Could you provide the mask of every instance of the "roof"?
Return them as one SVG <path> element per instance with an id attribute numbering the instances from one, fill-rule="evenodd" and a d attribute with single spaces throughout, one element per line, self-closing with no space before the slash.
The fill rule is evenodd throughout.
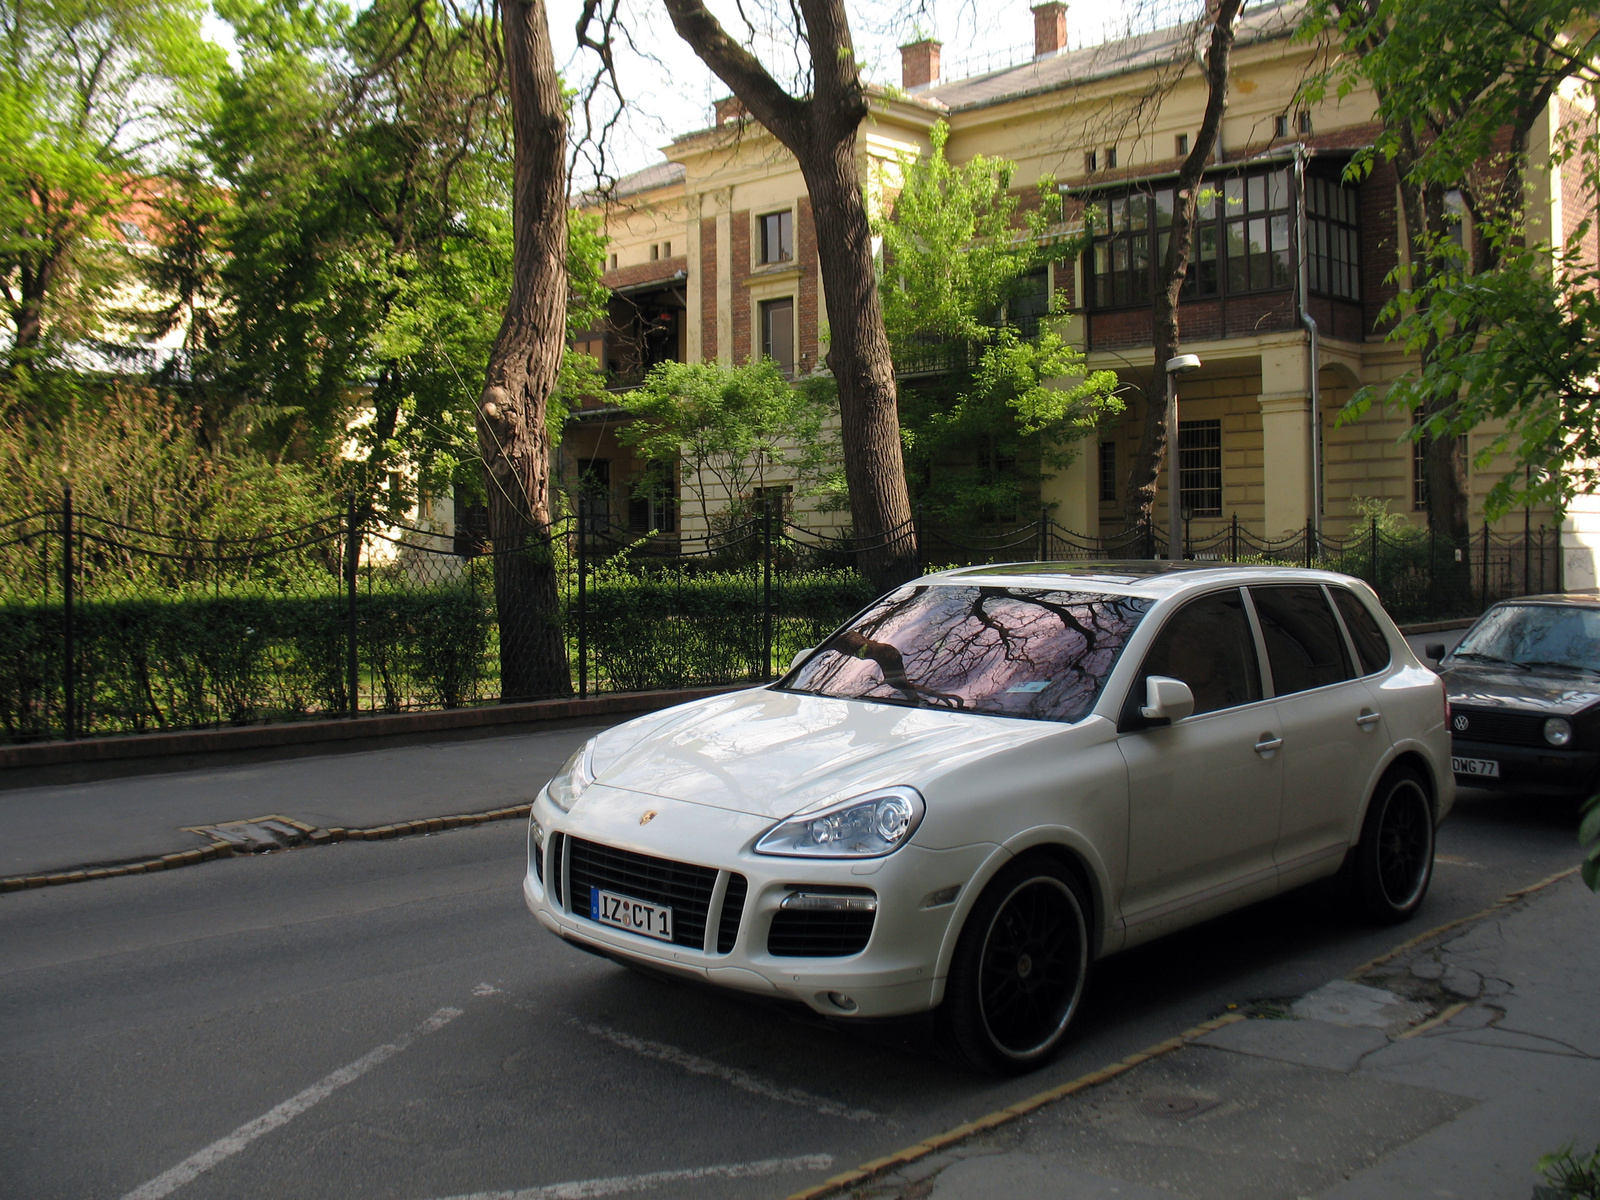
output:
<path id="1" fill-rule="evenodd" d="M 987 582 L 1010 586 L 1060 587 L 1063 583 L 1088 585 L 1094 590 L 1157 598 L 1218 585 L 1238 586 L 1245 583 L 1348 582 L 1347 577 L 1329 571 L 1258 564 L 1236 564 L 1158 560 L 1113 560 L 1097 561 L 1016 563 L 957 568 L 923 577 L 942 582 L 978 583 Z"/>
<path id="2" fill-rule="evenodd" d="M 608 198 L 620 198 L 665 187 L 682 182 L 686 174 L 686 168 L 680 162 L 662 161 L 620 177 L 609 191 L 592 190 L 574 198 L 575 205 L 595 205 Z"/>
<path id="3" fill-rule="evenodd" d="M 965 79 L 939 83 L 913 94 L 915 100 L 932 101 L 951 111 L 982 107 L 1031 94 L 1071 87 L 1163 64 L 1188 55 L 1194 43 L 1196 25 L 1191 22 L 1075 50 Z M 1304 12 L 1303 0 L 1281 0 L 1248 8 L 1240 18 L 1235 43 L 1236 47 L 1289 36 L 1298 25 Z"/>

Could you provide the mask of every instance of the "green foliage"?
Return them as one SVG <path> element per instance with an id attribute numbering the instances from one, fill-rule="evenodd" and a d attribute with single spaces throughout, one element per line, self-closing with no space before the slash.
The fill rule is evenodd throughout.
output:
<path id="1" fill-rule="evenodd" d="M 0 211 L 0 291 L 11 326 L 11 357 L 39 366 L 68 341 L 99 333 L 122 265 L 106 237 L 107 222 L 127 204 L 129 180 L 147 173 L 177 136 L 202 120 L 223 53 L 199 33 L 204 6 L 192 0 L 148 4 L 135 0 L 68 0 L 42 4 L 9 3 L 0 13 Z"/>
<path id="2" fill-rule="evenodd" d="M 1073 459 L 1073 443 L 1121 408 L 1112 371 L 1086 372 L 1084 357 L 1045 325 L 1035 338 L 1018 336 L 1015 309 L 1027 294 L 1027 276 L 1049 262 L 1075 256 L 1080 239 L 1060 234 L 1061 201 L 1049 177 L 1040 181 L 1038 206 L 1024 213 L 1011 185 L 1015 164 L 981 155 L 958 167 L 945 157 L 949 128 L 942 121 L 932 130 L 933 154 L 901 161 L 902 185 L 890 216 L 874 222 L 886 255 L 879 285 L 892 352 L 903 370 L 928 360 L 940 369 L 931 378 L 900 386 L 901 433 L 914 493 L 932 516 L 962 525 L 981 515 L 1015 512 L 1022 497 L 1021 479 L 1012 464 L 1030 458 L 1047 471 L 1064 468 Z"/>
<path id="3" fill-rule="evenodd" d="M 711 509 L 730 501 L 735 518 L 744 519 L 742 505 L 758 486 L 796 481 L 807 488 L 823 477 L 833 462 L 832 441 L 823 434 L 831 407 L 831 392 L 813 385 L 792 385 L 770 359 L 735 367 L 715 363 L 661 363 L 651 369 L 642 387 L 621 397 L 621 404 L 637 419 L 617 434 L 624 442 L 637 448 L 646 459 L 667 462 L 680 460 L 685 487 L 695 492 L 707 529 L 712 527 Z"/>
<path id="4" fill-rule="evenodd" d="M 1536 1170 L 1544 1181 L 1543 1186 L 1536 1188 L 1536 1196 L 1542 1199 L 1600 1200 L 1600 1147 L 1585 1157 L 1579 1157 L 1573 1153 L 1573 1148 L 1570 1144 L 1557 1151 L 1541 1156 L 1536 1163 Z"/>
<path id="5" fill-rule="evenodd" d="M 1585 855 L 1581 871 L 1583 881 L 1593 891 L 1600 891 L 1600 794 L 1587 800 L 1583 806 L 1578 839 Z"/>

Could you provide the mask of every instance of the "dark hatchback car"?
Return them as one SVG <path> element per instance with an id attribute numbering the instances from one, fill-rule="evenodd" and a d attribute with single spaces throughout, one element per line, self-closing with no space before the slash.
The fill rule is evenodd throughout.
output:
<path id="1" fill-rule="evenodd" d="M 1509 789 L 1533 795 L 1582 798 L 1600 791 L 1600 593 L 1570 593 L 1521 597 L 1492 606 L 1438 665 L 1447 689 L 1452 737 L 1452 766 L 1459 785 Z M 1429 645 L 1428 657 L 1440 660 L 1443 645 Z"/>

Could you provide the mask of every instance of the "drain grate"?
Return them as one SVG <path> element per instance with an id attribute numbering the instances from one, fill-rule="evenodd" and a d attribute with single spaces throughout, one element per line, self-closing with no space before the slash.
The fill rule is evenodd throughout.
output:
<path id="1" fill-rule="evenodd" d="M 294 819 L 277 815 L 268 816 L 211 825 L 184 827 L 186 831 L 227 844 L 236 853 L 254 854 L 275 851 L 325 839 L 328 834 Z"/>

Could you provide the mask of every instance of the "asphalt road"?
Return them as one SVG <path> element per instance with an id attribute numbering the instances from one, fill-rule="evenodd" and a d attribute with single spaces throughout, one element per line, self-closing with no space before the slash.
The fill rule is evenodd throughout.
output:
<path id="1" fill-rule="evenodd" d="M 1103 963 L 1066 1054 L 1043 1072 L 1006 1083 L 975 1078 L 945 1059 L 926 1020 L 847 1028 L 784 1009 L 642 976 L 569 948 L 544 933 L 524 910 L 519 891 L 524 832 L 520 821 L 398 841 L 327 846 L 0 897 L 0 1197 L 376 1197 L 422 1200 L 534 1189 L 530 1197 L 635 1193 L 664 1197 L 779 1196 L 1121 1057 L 1246 1000 L 1300 996 L 1417 931 L 1476 909 L 1576 861 L 1572 809 L 1467 793 L 1440 835 L 1440 865 L 1429 900 L 1413 925 L 1379 932 L 1348 924 L 1328 894 L 1312 889 L 1272 901 Z M 576 1190 L 551 1185 L 613 1179 Z"/>

